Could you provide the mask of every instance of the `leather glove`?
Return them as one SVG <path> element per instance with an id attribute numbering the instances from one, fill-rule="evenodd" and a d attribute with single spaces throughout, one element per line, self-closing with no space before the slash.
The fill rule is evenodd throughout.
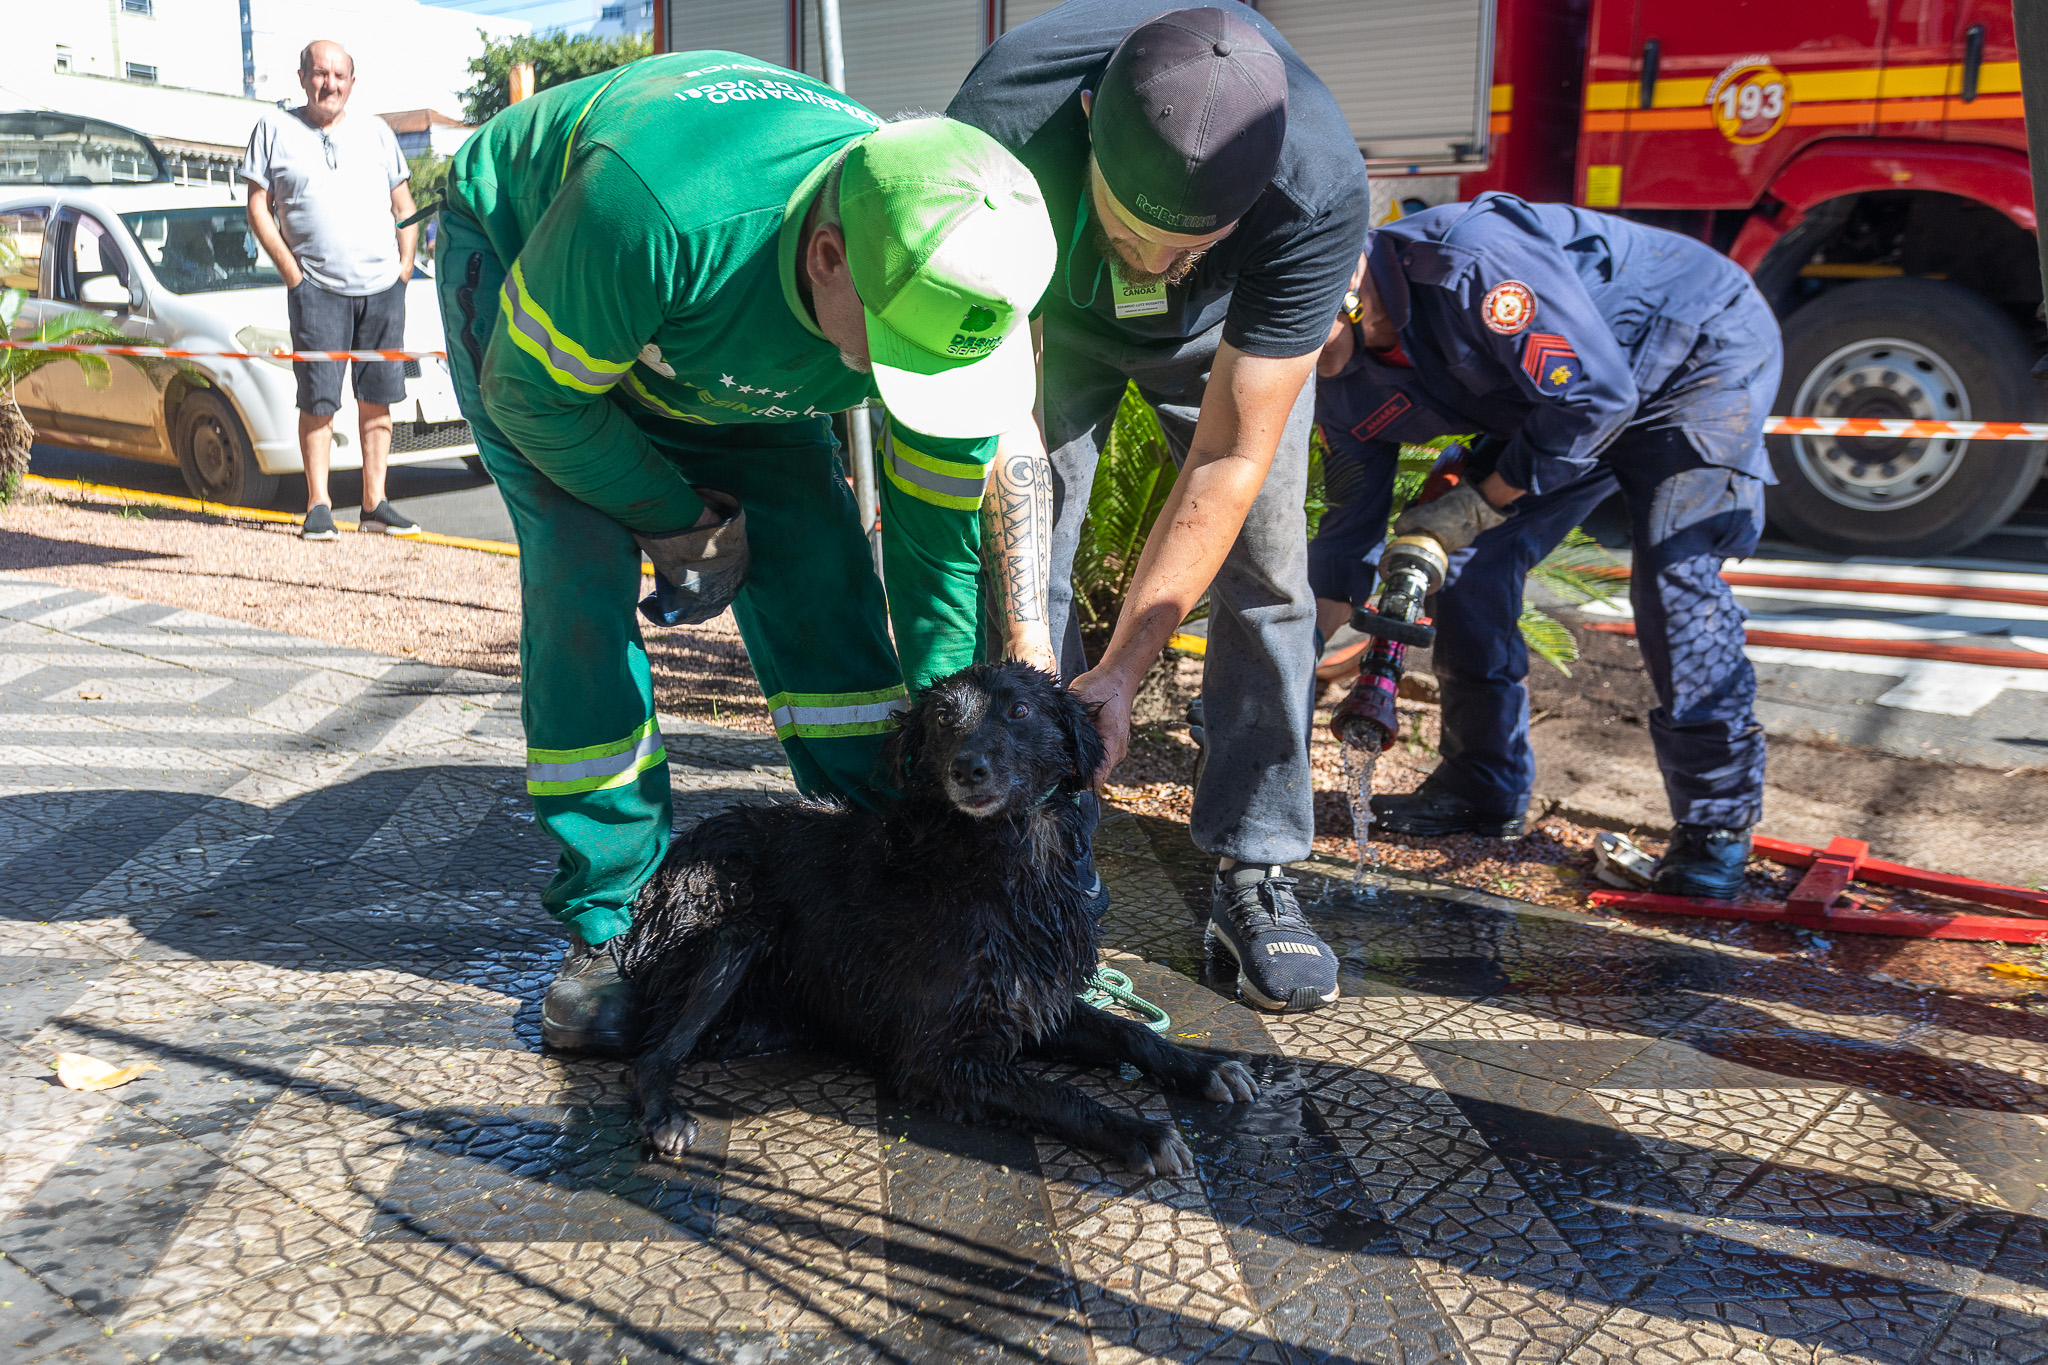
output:
<path id="1" fill-rule="evenodd" d="M 655 568 L 655 591 L 639 603 L 642 614 L 654 625 L 671 626 L 700 623 L 716 617 L 733 602 L 750 566 L 744 511 L 735 500 L 714 491 L 698 490 L 706 505 L 721 518 L 712 524 L 660 535 L 634 533 L 634 539 Z"/>
<path id="2" fill-rule="evenodd" d="M 1393 529 L 1395 535 L 1426 534 L 1437 540 L 1448 555 L 1467 547 L 1482 533 L 1506 522 L 1508 514 L 1494 508 L 1471 483 L 1461 483 L 1442 496 L 1423 504 L 1409 506 L 1395 522 Z"/>

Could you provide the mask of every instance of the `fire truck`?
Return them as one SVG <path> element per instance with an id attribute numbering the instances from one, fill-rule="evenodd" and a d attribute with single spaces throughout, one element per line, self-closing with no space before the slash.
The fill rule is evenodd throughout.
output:
<path id="1" fill-rule="evenodd" d="M 1688 233 L 1727 253 L 1750 271 L 1783 322 L 1786 372 L 1776 412 L 1814 416 L 2034 420 L 2043 406 L 2030 372 L 2045 344 L 2011 0 L 1334 0 L 1256 0 L 1338 97 L 1374 175 L 1379 216 L 1501 189 L 1534 200 L 1565 200 Z M 2005 523 L 2039 483 L 2048 448 L 2038 443 L 1798 436 L 1770 438 L 1779 481 L 1767 504 L 1778 534 L 1822 551 L 1914 556 L 1955 552 Z M 1051 6 L 1044 0 L 841 0 L 849 91 L 880 112 L 943 107 L 983 44 Z M 816 6 L 808 0 L 664 0 L 656 14 L 665 48 L 726 47 L 817 72 Z"/>

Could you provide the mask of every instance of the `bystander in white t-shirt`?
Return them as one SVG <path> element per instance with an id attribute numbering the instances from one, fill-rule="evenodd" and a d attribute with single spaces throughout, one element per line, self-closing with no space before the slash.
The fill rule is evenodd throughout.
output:
<path id="1" fill-rule="evenodd" d="M 286 242 L 308 279 L 330 292 L 354 296 L 377 294 L 398 283 L 399 257 L 390 193 L 409 178 L 409 170 L 389 126 L 378 117 L 347 114 L 325 128 L 314 128 L 295 110 L 265 111 L 252 132 L 239 175 L 269 192 Z"/>

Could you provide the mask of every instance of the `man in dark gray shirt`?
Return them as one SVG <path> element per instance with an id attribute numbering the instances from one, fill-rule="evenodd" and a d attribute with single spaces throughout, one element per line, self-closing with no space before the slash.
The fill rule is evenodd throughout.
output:
<path id="1" fill-rule="evenodd" d="M 1058 266 L 1040 312 L 1044 436 L 1052 471 L 1051 629 L 1074 691 L 1093 704 L 1112 763 L 1124 753 L 1138 683 L 1206 589 L 1211 607 L 1203 701 L 1207 755 L 1196 791 L 1190 834 L 1219 863 L 1212 890 L 1210 941 L 1238 960 L 1245 998 L 1269 1010 L 1310 1010 L 1337 998 L 1336 959 L 1304 920 L 1283 865 L 1308 856 L 1314 827 L 1308 745 L 1315 614 L 1306 574 L 1304 503 L 1315 361 L 1366 235 L 1368 194 L 1365 166 L 1334 98 L 1271 25 L 1247 6 L 1227 2 L 1161 13 L 1155 0 L 1072 0 L 997 39 L 970 73 L 947 114 L 985 129 L 1035 173 L 1061 245 Z M 1072 608 L 1071 568 L 1097 459 L 1130 381 L 1154 406 L 1182 472 L 1151 536 L 1104 657 L 1087 672 Z M 1031 499 L 1006 476 L 997 497 Z"/>

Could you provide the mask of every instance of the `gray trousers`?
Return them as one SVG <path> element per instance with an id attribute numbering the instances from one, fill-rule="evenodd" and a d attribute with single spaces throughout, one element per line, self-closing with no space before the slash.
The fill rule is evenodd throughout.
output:
<path id="1" fill-rule="evenodd" d="M 1267 865 L 1308 857 L 1313 833 L 1312 777 L 1307 750 L 1316 611 L 1308 583 L 1304 502 L 1315 389 L 1312 374 L 1292 410 L 1263 486 L 1211 587 L 1203 702 L 1207 755 L 1193 802 L 1191 835 L 1196 847 L 1211 855 Z M 1054 518 L 1049 622 L 1068 679 L 1086 669 L 1073 602 L 1072 569 L 1096 467 L 1128 380 L 1155 407 L 1176 464 L 1185 461 L 1222 329 L 1176 346 L 1135 346 L 1048 324 L 1045 335 L 1045 434 L 1053 470 Z"/>

